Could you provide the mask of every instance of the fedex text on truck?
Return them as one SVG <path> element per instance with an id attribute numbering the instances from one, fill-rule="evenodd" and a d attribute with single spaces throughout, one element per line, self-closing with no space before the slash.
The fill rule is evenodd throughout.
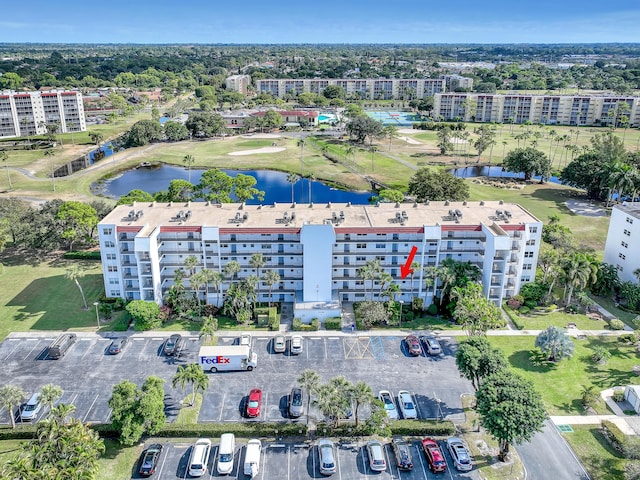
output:
<path id="1" fill-rule="evenodd" d="M 211 357 L 205 356 L 201 356 L 200 358 L 201 364 L 229 364 L 230 362 L 230 358 L 221 356 L 215 356 Z"/>

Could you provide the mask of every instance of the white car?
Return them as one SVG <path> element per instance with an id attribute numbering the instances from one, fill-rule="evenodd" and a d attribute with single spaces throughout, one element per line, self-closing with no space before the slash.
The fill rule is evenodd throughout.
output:
<path id="1" fill-rule="evenodd" d="M 252 338 L 250 334 L 242 334 L 239 341 L 239 345 L 244 345 L 252 347 L 251 346 L 252 342 Z"/>
<path id="2" fill-rule="evenodd" d="M 387 415 L 390 419 L 397 420 L 399 417 L 397 409 L 392 395 L 389 391 L 381 390 L 378 396 L 379 400 L 384 404 L 384 408 Z"/>
<path id="3" fill-rule="evenodd" d="M 297 355 L 303 353 L 303 341 L 302 336 L 298 335 L 293 335 L 291 338 L 290 350 L 291 354 Z"/>
<path id="4" fill-rule="evenodd" d="M 469 451 L 462 440 L 456 437 L 452 437 L 446 440 L 447 448 L 453 460 L 455 468 L 460 471 L 468 471 L 473 469 L 473 462 L 469 453 Z"/>
<path id="5" fill-rule="evenodd" d="M 366 447 L 369 459 L 369 465 L 372 471 L 376 472 L 380 472 L 385 471 L 387 466 L 384 451 L 384 447 L 378 440 L 372 440 L 368 442 Z"/>
<path id="6" fill-rule="evenodd" d="M 404 419 L 417 419 L 417 411 L 415 403 L 413 398 L 409 391 L 401 390 L 398 393 L 398 404 L 401 412 Z"/>

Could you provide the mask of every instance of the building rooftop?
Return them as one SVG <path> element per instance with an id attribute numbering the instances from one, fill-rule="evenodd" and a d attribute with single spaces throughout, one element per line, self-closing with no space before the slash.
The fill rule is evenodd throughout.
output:
<path id="1" fill-rule="evenodd" d="M 137 202 L 133 205 L 120 205 L 108 214 L 100 223 L 141 227 L 146 234 L 157 225 L 190 226 L 218 226 L 222 228 L 278 228 L 282 227 L 299 228 L 304 224 L 315 224 L 332 223 L 338 228 L 414 228 L 439 224 L 444 225 L 491 225 L 495 223 L 501 226 L 538 222 L 537 218 L 517 204 L 504 204 L 498 201 L 481 202 L 453 202 L 405 203 L 399 204 L 387 203 L 376 205 L 352 205 L 347 203 L 250 205 L 236 204 L 215 204 L 207 202 L 153 203 Z"/>
<path id="2" fill-rule="evenodd" d="M 621 204 L 615 205 L 614 207 L 636 218 L 640 219 L 640 203 L 634 203 L 624 202 Z"/>

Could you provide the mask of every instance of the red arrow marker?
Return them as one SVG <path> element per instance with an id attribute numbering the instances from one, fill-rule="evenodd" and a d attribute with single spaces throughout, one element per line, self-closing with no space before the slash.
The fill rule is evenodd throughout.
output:
<path id="1" fill-rule="evenodd" d="M 413 272 L 413 269 L 410 267 L 417 251 L 417 246 L 413 246 L 406 262 L 405 265 L 401 266 L 401 278 L 403 279 Z"/>

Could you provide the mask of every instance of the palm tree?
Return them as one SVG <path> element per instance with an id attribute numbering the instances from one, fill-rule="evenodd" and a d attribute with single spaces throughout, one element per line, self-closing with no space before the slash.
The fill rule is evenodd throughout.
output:
<path id="1" fill-rule="evenodd" d="M 241 268 L 239 263 L 235 260 L 230 260 L 225 266 L 223 270 L 225 275 L 227 275 L 230 279 L 230 283 L 231 283 L 235 282 L 235 278 L 237 274 L 240 270 Z"/>
<path id="2" fill-rule="evenodd" d="M 189 273 L 189 276 L 193 276 L 196 271 L 196 267 L 200 264 L 199 260 L 196 256 L 192 255 L 189 255 L 184 261 L 184 266 L 188 269 Z"/>
<path id="3" fill-rule="evenodd" d="M 391 151 L 392 141 L 392 139 L 396 137 L 398 132 L 397 126 L 393 125 L 386 125 L 383 130 L 384 134 L 389 140 L 389 151 Z"/>
<path id="4" fill-rule="evenodd" d="M 85 310 L 88 310 L 88 306 L 84 292 L 82 287 L 79 282 L 79 278 L 83 277 L 85 273 L 84 271 L 80 270 L 78 266 L 74 264 L 74 266 L 68 268 L 66 271 L 65 277 L 71 280 L 75 283 L 79 290 L 81 294 Z"/>
<path id="5" fill-rule="evenodd" d="M 204 339 L 203 344 L 208 344 L 214 338 L 216 330 L 218 329 L 218 319 L 210 315 L 203 317 L 203 325 L 200 330 L 199 337 L 200 340 Z"/>
<path id="6" fill-rule="evenodd" d="M 62 396 L 63 391 L 61 387 L 57 385 L 51 384 L 46 384 L 41 388 L 40 395 L 39 399 L 42 404 L 47 407 L 51 410 L 53 408 L 53 404 Z"/>
<path id="7" fill-rule="evenodd" d="M 193 155 L 189 154 L 183 157 L 183 162 L 186 166 L 187 164 L 188 172 L 188 180 L 190 184 L 190 175 L 191 167 L 195 162 L 195 158 Z"/>
<path id="8" fill-rule="evenodd" d="M 456 279 L 455 265 L 456 261 L 447 257 L 438 268 L 437 274 L 437 278 L 442 284 L 442 288 L 440 294 L 440 305 L 442 305 L 443 300 L 446 294 Z"/>
<path id="9" fill-rule="evenodd" d="M 374 145 L 370 145 L 368 149 L 371 154 L 371 159 L 372 169 L 372 173 L 374 170 L 374 160 L 375 152 L 379 149 Z"/>
<path id="10" fill-rule="evenodd" d="M 265 265 L 266 261 L 262 253 L 254 253 L 250 258 L 250 266 L 254 268 L 256 272 L 256 277 L 258 280 L 256 286 L 256 292 L 259 298 L 260 290 L 260 269 Z"/>
<path id="11" fill-rule="evenodd" d="M 14 408 L 20 404 L 25 397 L 25 393 L 22 388 L 14 385 L 7 384 L 0 387 L 0 403 L 9 413 L 12 428 L 15 428 L 15 421 Z"/>
<path id="12" fill-rule="evenodd" d="M 341 417 L 347 407 L 344 397 L 332 384 L 327 383 L 317 387 L 316 391 L 317 395 L 313 403 L 322 413 L 326 417 L 333 419 L 334 426 L 338 426 Z"/>
<path id="13" fill-rule="evenodd" d="M 188 401 L 189 406 L 194 406 L 196 395 L 200 390 L 205 391 L 209 383 L 209 379 L 198 363 L 192 363 L 186 366 L 179 366 L 175 375 L 172 381 L 172 385 L 175 389 L 178 384 L 183 391 L 185 386 L 186 385 L 191 384 L 192 388 L 192 394 L 191 401 Z"/>
<path id="14" fill-rule="evenodd" d="M 414 286 L 414 276 L 416 272 L 420 267 L 420 263 L 413 261 L 410 266 L 411 270 L 410 277 L 410 292 L 412 298 L 413 296 Z"/>
<path id="15" fill-rule="evenodd" d="M 438 276 L 438 267 L 432 266 L 425 266 L 424 269 L 424 273 L 425 289 L 427 290 L 435 286 Z M 435 292 L 433 292 L 434 296 L 435 298 Z"/>
<path id="16" fill-rule="evenodd" d="M 534 345 L 539 348 L 549 361 L 555 362 L 567 357 L 572 357 L 575 348 L 573 343 L 563 328 L 553 326 L 549 326 L 546 330 L 542 331 L 537 337 Z"/>
<path id="17" fill-rule="evenodd" d="M 357 148 L 353 145 L 349 144 L 345 150 L 345 160 L 348 156 L 353 155 L 353 161 L 355 164 L 355 155 L 357 151 Z"/>
<path id="18" fill-rule="evenodd" d="M 76 411 L 76 405 L 60 403 L 52 408 L 49 415 L 50 420 L 56 422 L 63 424 L 67 423 L 66 418 Z"/>
<path id="19" fill-rule="evenodd" d="M 355 403 L 355 425 L 357 429 L 358 423 L 358 415 L 360 406 L 366 406 L 371 404 L 376 398 L 372 389 L 368 384 L 362 381 L 358 381 L 352 388 L 351 395 Z"/>
<path id="20" fill-rule="evenodd" d="M 55 154 L 55 152 L 53 148 L 49 148 L 45 150 L 44 154 L 49 160 L 50 169 L 52 184 L 52 189 L 55 193 L 55 177 L 54 172 L 53 163 L 52 159 Z"/>
<path id="21" fill-rule="evenodd" d="M 102 133 L 98 132 L 91 132 L 87 135 L 89 135 L 89 137 L 92 141 L 97 147 L 100 147 L 100 145 L 104 139 L 104 135 Z"/>
<path id="22" fill-rule="evenodd" d="M 299 181 L 301 177 L 295 173 L 289 173 L 287 176 L 286 180 L 290 183 L 291 183 L 291 198 L 292 198 L 291 202 L 294 203 L 295 199 L 294 192 L 294 185 Z"/>
<path id="23" fill-rule="evenodd" d="M 320 378 L 318 374 L 314 371 L 310 369 L 306 369 L 297 380 L 298 384 L 307 392 L 307 417 L 306 421 L 308 425 L 309 419 L 309 409 L 311 401 L 311 395 L 317 391 L 320 382 Z"/>
<path id="24" fill-rule="evenodd" d="M 192 274 L 189 278 L 189 282 L 191 287 L 195 293 L 198 306 L 199 308 L 201 305 L 201 301 L 199 293 L 200 288 L 201 288 L 207 284 L 206 273 L 202 270 Z"/>
<path id="25" fill-rule="evenodd" d="M 563 269 L 565 281 L 566 303 L 567 305 L 571 304 L 573 292 L 575 288 L 581 289 L 585 288 L 597 280 L 597 273 L 598 269 L 597 264 L 589 255 L 581 252 L 575 252 L 564 259 L 562 269 Z"/>
<path id="26" fill-rule="evenodd" d="M 223 273 L 216 271 L 212 271 L 210 276 L 209 281 L 213 286 L 216 290 L 216 306 L 218 306 L 219 302 L 221 286 L 223 282 L 224 278 Z"/>
<path id="27" fill-rule="evenodd" d="M 312 182 L 315 181 L 316 176 L 312 173 L 310 173 L 307 178 L 308 180 L 308 186 L 309 202 L 310 204 L 313 203 L 312 198 Z"/>
<path id="28" fill-rule="evenodd" d="M 279 283 L 281 278 L 278 272 L 274 270 L 268 270 L 265 274 L 264 278 L 264 282 L 269 286 L 269 306 L 271 306 L 273 299 L 272 291 L 275 284 Z"/>
<path id="29" fill-rule="evenodd" d="M 11 190 L 12 186 L 10 174 L 8 166 L 8 155 L 6 151 L 0 151 L 0 160 L 4 163 L 6 170 L 8 181 L 9 190 Z"/>

